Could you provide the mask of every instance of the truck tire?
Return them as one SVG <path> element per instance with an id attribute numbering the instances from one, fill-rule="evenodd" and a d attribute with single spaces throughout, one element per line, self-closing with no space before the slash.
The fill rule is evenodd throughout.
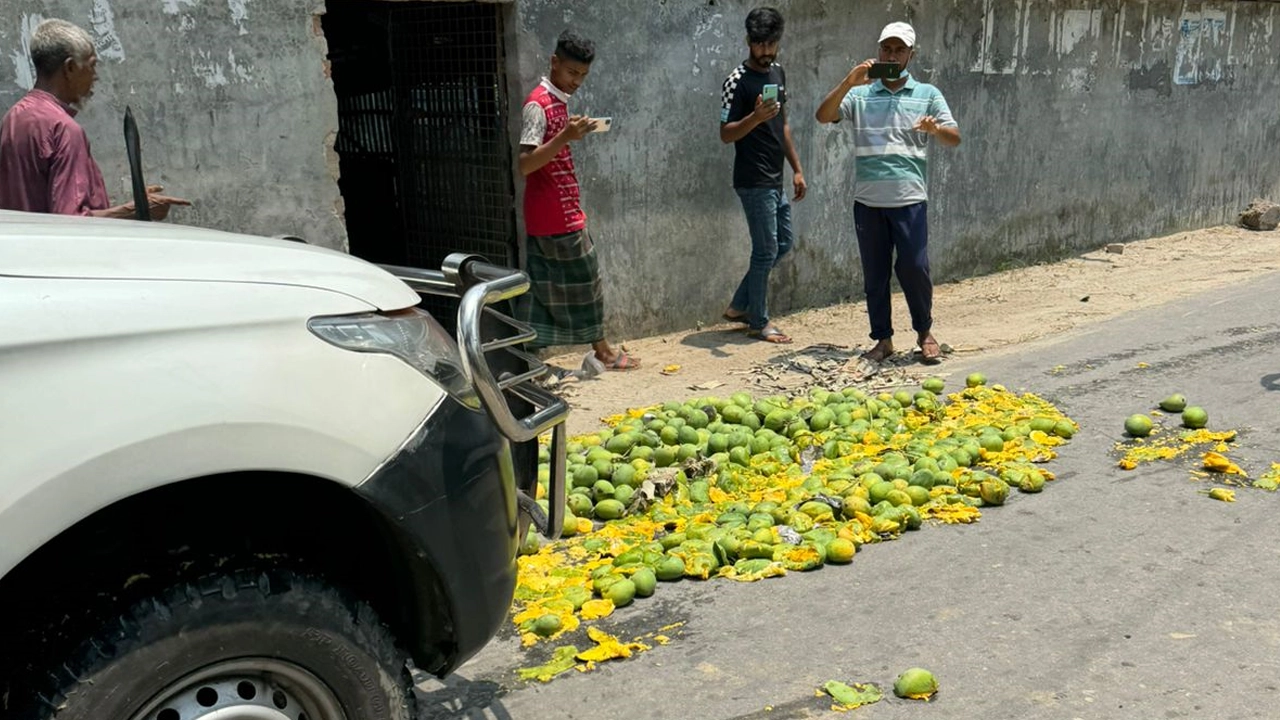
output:
<path id="1" fill-rule="evenodd" d="M 50 672 L 33 717 L 52 720 L 198 720 L 225 717 L 278 717 L 282 720 L 412 720 L 414 713 L 411 674 L 389 633 L 368 605 L 354 601 L 318 579 L 280 569 L 223 573 L 175 585 L 165 592 L 134 605 L 130 611 L 106 624 L 73 657 Z"/>

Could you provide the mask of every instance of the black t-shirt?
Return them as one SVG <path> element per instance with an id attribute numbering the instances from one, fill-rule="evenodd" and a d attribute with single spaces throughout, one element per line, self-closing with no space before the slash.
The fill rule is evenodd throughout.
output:
<path id="1" fill-rule="evenodd" d="M 734 188 L 781 188 L 783 184 L 783 167 L 785 159 L 784 130 L 786 122 L 786 106 L 785 73 L 780 65 L 773 63 L 767 72 L 757 71 L 742 63 L 728 76 L 723 84 L 721 119 L 722 124 L 740 120 L 754 112 L 756 99 L 762 95 L 765 84 L 778 84 L 778 100 L 783 109 L 772 119 L 759 125 L 735 143 L 735 157 L 733 181 Z"/>

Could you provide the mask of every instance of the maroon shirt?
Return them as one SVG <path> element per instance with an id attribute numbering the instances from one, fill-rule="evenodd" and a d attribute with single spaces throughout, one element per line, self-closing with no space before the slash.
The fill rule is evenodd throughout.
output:
<path id="1" fill-rule="evenodd" d="M 29 92 L 5 114 L 0 124 L 0 209 L 87 216 L 90 211 L 108 209 L 109 201 L 101 171 L 92 157 L 86 132 L 74 120 L 75 111 L 48 92 L 36 89 Z"/>

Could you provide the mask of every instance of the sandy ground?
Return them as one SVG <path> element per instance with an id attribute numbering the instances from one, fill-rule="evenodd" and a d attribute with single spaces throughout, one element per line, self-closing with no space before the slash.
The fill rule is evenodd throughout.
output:
<path id="1" fill-rule="evenodd" d="M 839 387 L 857 382 L 875 387 L 904 384 L 932 374 L 948 375 L 948 364 L 980 365 L 982 357 L 1016 350 L 1022 344 L 1061 337 L 1128 311 L 1156 306 L 1192 294 L 1228 286 L 1280 268 L 1280 231 L 1254 232 L 1230 225 L 1125 243 L 1122 253 L 1095 251 L 1056 263 L 1021 268 L 938 286 L 935 291 L 935 336 L 952 350 L 941 365 L 929 367 L 914 360 L 908 311 L 900 294 L 894 294 L 894 315 L 898 355 L 880 367 L 857 358 L 871 346 L 863 302 L 802 311 L 773 319 L 796 342 L 782 347 L 748 338 L 740 327 L 709 317 L 702 327 L 646 338 L 622 339 L 629 351 L 643 359 L 643 368 L 626 372 L 608 372 L 598 378 L 562 384 L 558 389 L 575 410 L 568 424 L 572 434 L 597 428 L 604 416 L 665 401 L 746 390 L 758 395 L 793 391 L 816 383 Z M 580 366 L 585 348 L 565 349 L 547 359 L 557 366 L 573 368 Z"/>

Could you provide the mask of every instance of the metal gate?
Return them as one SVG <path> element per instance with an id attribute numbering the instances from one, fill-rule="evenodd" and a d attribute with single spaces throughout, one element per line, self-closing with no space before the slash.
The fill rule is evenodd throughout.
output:
<path id="1" fill-rule="evenodd" d="M 410 265 L 437 267 L 448 253 L 460 251 L 482 254 L 495 264 L 517 265 L 511 150 L 508 130 L 500 6 L 492 3 L 423 3 L 389 8 L 390 49 L 397 109 L 400 190 L 407 256 Z"/>
<path id="2" fill-rule="evenodd" d="M 332 3 L 324 19 L 339 107 L 339 132 L 335 146 L 341 160 L 342 188 L 352 252 L 370 260 L 436 268 L 450 252 L 479 253 L 496 264 L 517 265 L 511 150 L 508 127 L 501 4 L 473 2 L 346 2 Z"/>

